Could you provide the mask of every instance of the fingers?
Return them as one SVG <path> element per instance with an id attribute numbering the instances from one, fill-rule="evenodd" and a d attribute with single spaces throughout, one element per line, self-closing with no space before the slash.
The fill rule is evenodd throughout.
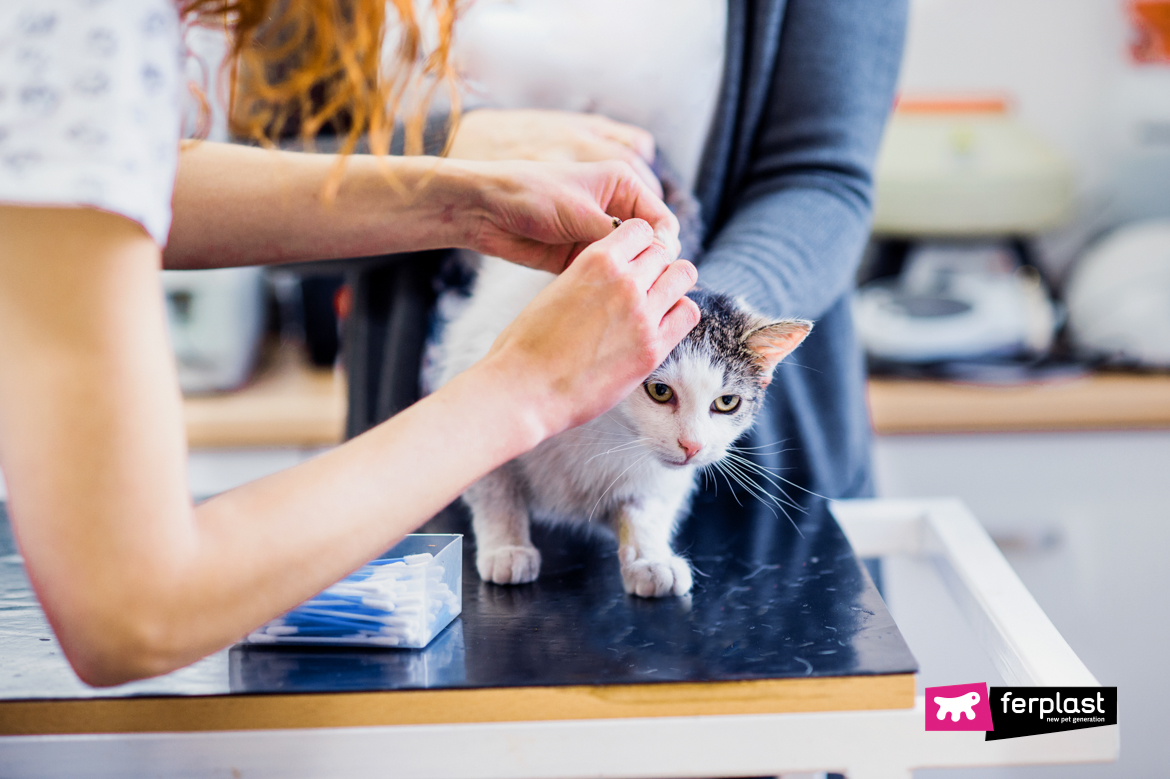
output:
<path id="1" fill-rule="evenodd" d="M 700 319 L 700 311 L 696 303 L 688 297 L 681 297 L 661 320 L 659 331 L 663 354 L 669 353 L 698 323 Z"/>
<path id="2" fill-rule="evenodd" d="M 596 133 L 601 136 L 621 144 L 633 150 L 643 159 L 647 162 L 653 162 L 656 151 L 656 145 L 653 135 L 647 131 L 639 127 L 615 121 L 600 115 L 594 115 L 596 120 L 593 128 Z"/>
<path id="3" fill-rule="evenodd" d="M 653 244 L 654 236 L 650 226 L 645 222 L 637 219 L 624 221 L 615 230 L 612 223 L 612 217 L 606 216 L 607 224 L 605 229 L 610 233 L 594 243 L 590 248 L 619 263 L 628 263 L 638 257 Z"/>
<path id="4" fill-rule="evenodd" d="M 629 139 L 623 142 L 632 147 L 646 162 L 653 162 L 656 156 L 656 144 L 653 135 L 643 129 L 626 125 L 625 127 L 629 132 Z"/>
<path id="5" fill-rule="evenodd" d="M 583 132 L 577 138 L 575 152 L 576 159 L 582 161 L 621 161 L 627 163 L 660 200 L 664 194 L 661 182 L 648 164 L 654 156 L 644 157 L 635 146 L 618 138 L 612 137 L 595 129 L 593 132 Z M 649 139 L 650 149 L 653 150 L 653 138 L 647 133 L 642 133 Z M 634 131 L 639 128 L 629 128 Z"/>
<path id="6" fill-rule="evenodd" d="M 653 228 L 655 239 L 665 247 L 670 258 L 677 258 L 682 250 L 679 240 L 679 223 L 672 211 L 640 181 L 636 182 L 641 185 L 641 190 L 632 201 L 629 216 L 624 218 L 635 218 L 644 220 Z"/>
<path id="7" fill-rule="evenodd" d="M 697 280 L 697 271 L 694 265 L 686 260 L 678 260 L 673 262 L 659 275 L 650 288 L 647 294 L 651 313 L 655 315 L 669 311 L 673 311 L 673 308 L 694 285 Z"/>
<path id="8" fill-rule="evenodd" d="M 682 248 L 678 240 L 679 228 L 678 220 L 661 199 L 655 195 L 629 165 L 617 163 L 607 163 L 612 166 L 613 186 L 613 195 L 605 209 L 607 213 L 625 220 L 632 219 L 641 219 L 649 223 L 655 233 L 655 239 L 665 247 L 670 257 L 677 258 Z"/>
<path id="9" fill-rule="evenodd" d="M 666 249 L 660 244 L 655 242 L 651 244 L 629 263 L 631 273 L 637 282 L 639 289 L 648 293 L 651 288 L 660 277 L 671 261 Z"/>
<path id="10" fill-rule="evenodd" d="M 663 198 L 664 191 L 661 183 L 649 166 L 641 157 L 634 155 L 630 155 L 627 161 L 643 181 L 659 199 Z"/>
<path id="11" fill-rule="evenodd" d="M 615 233 L 613 221 L 615 216 L 624 222 L 641 223 L 641 227 L 629 227 L 645 238 L 645 243 L 630 250 L 622 260 L 627 263 L 654 241 L 664 247 L 668 259 L 676 258 L 680 251 L 677 219 L 628 164 L 619 162 L 581 163 L 554 166 L 546 164 L 510 162 L 502 174 L 502 178 L 519 178 L 521 184 L 516 195 L 492 204 L 492 227 L 501 235 L 488 235 L 494 242 L 482 239 L 472 248 L 557 273 L 569 266 L 590 244 L 608 239 Z"/>

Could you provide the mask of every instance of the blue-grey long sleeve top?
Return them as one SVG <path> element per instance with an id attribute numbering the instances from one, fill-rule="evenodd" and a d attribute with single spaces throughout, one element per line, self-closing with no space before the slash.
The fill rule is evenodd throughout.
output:
<path id="1" fill-rule="evenodd" d="M 743 297 L 764 315 L 805 317 L 817 321 L 812 335 L 778 370 L 754 436 L 762 462 L 805 488 L 832 497 L 871 495 L 870 426 L 864 391 L 864 370 L 850 315 L 849 300 L 858 263 L 868 234 L 872 207 L 872 171 L 883 128 L 892 107 L 906 24 L 906 0 L 730 0 L 724 80 L 695 189 L 704 215 L 706 248 L 699 263 L 701 286 Z"/>

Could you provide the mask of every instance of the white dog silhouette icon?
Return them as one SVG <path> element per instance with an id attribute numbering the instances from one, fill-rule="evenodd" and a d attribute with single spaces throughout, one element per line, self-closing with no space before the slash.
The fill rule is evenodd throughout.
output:
<path id="1" fill-rule="evenodd" d="M 934 701 L 939 707 L 936 719 L 943 720 L 948 713 L 951 715 L 952 722 L 959 722 L 961 712 L 966 715 L 967 719 L 974 720 L 976 716 L 972 708 L 980 701 L 980 693 L 972 691 L 960 696 L 950 698 L 942 697 L 935 697 Z"/>

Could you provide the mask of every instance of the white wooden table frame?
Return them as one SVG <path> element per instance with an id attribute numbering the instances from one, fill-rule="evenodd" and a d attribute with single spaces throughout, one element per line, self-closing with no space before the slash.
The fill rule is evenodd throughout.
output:
<path id="1" fill-rule="evenodd" d="M 264 731 L 0 738 L 0 774 L 9 779 L 73 776 L 100 777 L 211 777 L 303 779 L 379 776 L 425 779 L 543 779 L 547 777 L 729 777 L 840 772 L 852 779 L 907 779 L 915 768 L 1100 762 L 1115 760 L 1120 736 L 1116 726 L 988 742 L 982 732 L 925 732 L 923 696 L 914 709 L 783 714 Z M 1099 685 L 1051 623 L 971 513 L 955 500 L 907 501 L 869 500 L 837 502 L 831 508 L 860 557 L 918 554 L 932 558 L 982 645 L 1009 685 Z"/>

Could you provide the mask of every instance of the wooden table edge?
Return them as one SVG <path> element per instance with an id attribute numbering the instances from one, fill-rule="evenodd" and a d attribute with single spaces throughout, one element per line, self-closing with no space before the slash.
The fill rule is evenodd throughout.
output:
<path id="1" fill-rule="evenodd" d="M 0 702 L 0 736 L 229 731 L 378 726 L 758 714 L 912 708 L 915 704 L 915 674 L 901 674 L 693 683 L 670 683 L 391 691 L 67 699 L 10 700 Z"/>
<path id="2" fill-rule="evenodd" d="M 1170 375 L 1130 375 L 1099 373 L 1066 380 L 1021 385 L 983 386 L 963 383 L 871 377 L 868 382 L 867 395 L 875 432 L 880 435 L 913 435 L 934 434 L 1123 431 L 1165 430 L 1170 427 Z"/>

